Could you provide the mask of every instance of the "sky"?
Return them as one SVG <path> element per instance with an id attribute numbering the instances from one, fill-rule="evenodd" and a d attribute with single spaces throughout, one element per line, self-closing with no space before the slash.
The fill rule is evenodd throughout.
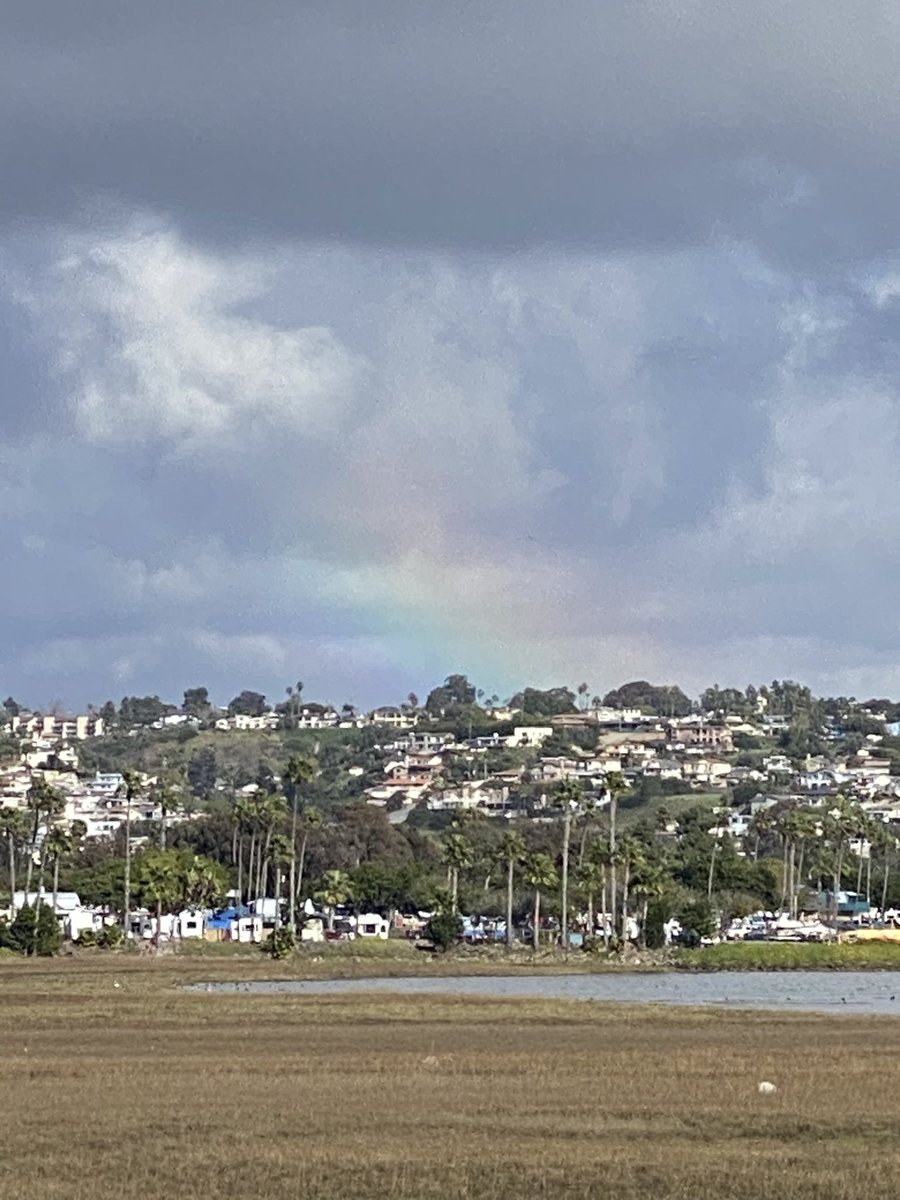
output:
<path id="1" fill-rule="evenodd" d="M 900 446 L 900 88 L 900 7 L 892 0 L 717 0 L 614 0 L 301 3 L 296 0 L 157 0 L 148 6 L 32 0 L 0 14 L 0 564 L 0 691 L 37 706 L 70 706 L 205 685 L 220 702 L 247 686 L 278 700 L 299 679 L 308 699 L 393 704 L 462 670 L 489 693 L 585 681 L 600 694 L 632 677 L 699 689 L 795 677 L 826 694 L 900 696 Z"/>

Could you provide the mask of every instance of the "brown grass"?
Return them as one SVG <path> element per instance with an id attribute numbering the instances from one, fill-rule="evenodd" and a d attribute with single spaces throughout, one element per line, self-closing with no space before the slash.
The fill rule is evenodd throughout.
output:
<path id="1" fill-rule="evenodd" d="M 380 996 L 318 997 L 183 993 L 175 985 L 188 979 L 280 974 L 272 965 L 99 958 L 50 963 L 0 962 L 0 1095 L 4 1103 L 0 1180 L 1 1200 L 283 1200 L 329 1200 L 600 1197 L 728 1200 L 894 1200 L 900 1187 L 900 1086 L 894 1064 L 900 1045 L 900 1021 L 616 1008 L 580 1003 Z M 762 1078 L 779 1084 L 775 1097 L 757 1095 Z"/>

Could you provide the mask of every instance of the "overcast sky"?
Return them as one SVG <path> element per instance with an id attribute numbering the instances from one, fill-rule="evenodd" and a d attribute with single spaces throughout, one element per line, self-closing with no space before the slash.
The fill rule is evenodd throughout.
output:
<path id="1" fill-rule="evenodd" d="M 299 678 L 309 698 L 393 703 L 462 669 L 489 692 L 585 680 L 600 693 L 635 676 L 695 688 L 796 677 L 827 693 L 900 695 L 900 380 L 900 9 L 895 0 L 620 0 L 301 3 L 296 0 L 156 0 L 148 4 L 30 0 L 0 14 L 0 551 L 3 573 L 0 690 L 35 704 L 85 702 L 204 685 L 222 702 L 244 686 L 278 697 Z"/>

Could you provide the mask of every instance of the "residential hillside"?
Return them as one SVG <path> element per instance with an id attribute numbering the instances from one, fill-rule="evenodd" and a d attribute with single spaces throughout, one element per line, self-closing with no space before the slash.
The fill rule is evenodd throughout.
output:
<path id="1" fill-rule="evenodd" d="M 589 688 L 525 689 L 505 702 L 484 696 L 463 676 L 454 674 L 427 695 L 359 714 L 353 707 L 306 701 L 300 683 L 278 705 L 247 689 L 220 709 L 202 688 L 187 689 L 179 706 L 144 696 L 74 715 L 32 712 L 11 698 L 4 704 L 0 729 L 1 880 L 14 893 L 16 881 L 65 887 L 114 914 L 141 900 L 141 866 L 161 854 L 197 858 L 217 882 L 208 902 L 289 895 L 295 924 L 297 906 L 322 892 L 328 873 L 344 872 L 343 891 L 358 904 L 429 909 L 448 902 L 502 908 L 497 874 L 515 842 L 516 903 L 525 915 L 538 862 L 548 875 L 570 874 L 580 914 L 600 877 L 621 910 L 623 877 L 672 914 L 698 902 L 727 915 L 755 907 L 795 909 L 848 888 L 886 906 L 894 898 L 891 869 L 900 819 L 900 709 L 890 700 L 818 699 L 798 683 L 706 691 L 693 702 L 679 689 L 636 682 L 591 699 Z M 124 896 L 125 862 L 135 856 L 135 896 Z M 567 826 L 568 851 L 561 850 L 561 827 Z"/>

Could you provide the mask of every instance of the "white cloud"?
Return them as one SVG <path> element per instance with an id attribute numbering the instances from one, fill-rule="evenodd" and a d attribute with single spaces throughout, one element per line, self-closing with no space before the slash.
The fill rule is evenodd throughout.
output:
<path id="1" fill-rule="evenodd" d="M 210 255 L 186 244 L 166 225 L 144 219 L 131 221 L 120 231 L 68 234 L 53 267 L 28 288 L 19 281 L 18 293 L 54 344 L 56 365 L 80 431 L 93 442 L 162 441 L 185 453 L 290 431 L 317 438 L 335 428 L 355 386 L 360 365 L 327 327 L 279 328 L 241 313 L 267 291 L 272 264 L 239 255 Z"/>

